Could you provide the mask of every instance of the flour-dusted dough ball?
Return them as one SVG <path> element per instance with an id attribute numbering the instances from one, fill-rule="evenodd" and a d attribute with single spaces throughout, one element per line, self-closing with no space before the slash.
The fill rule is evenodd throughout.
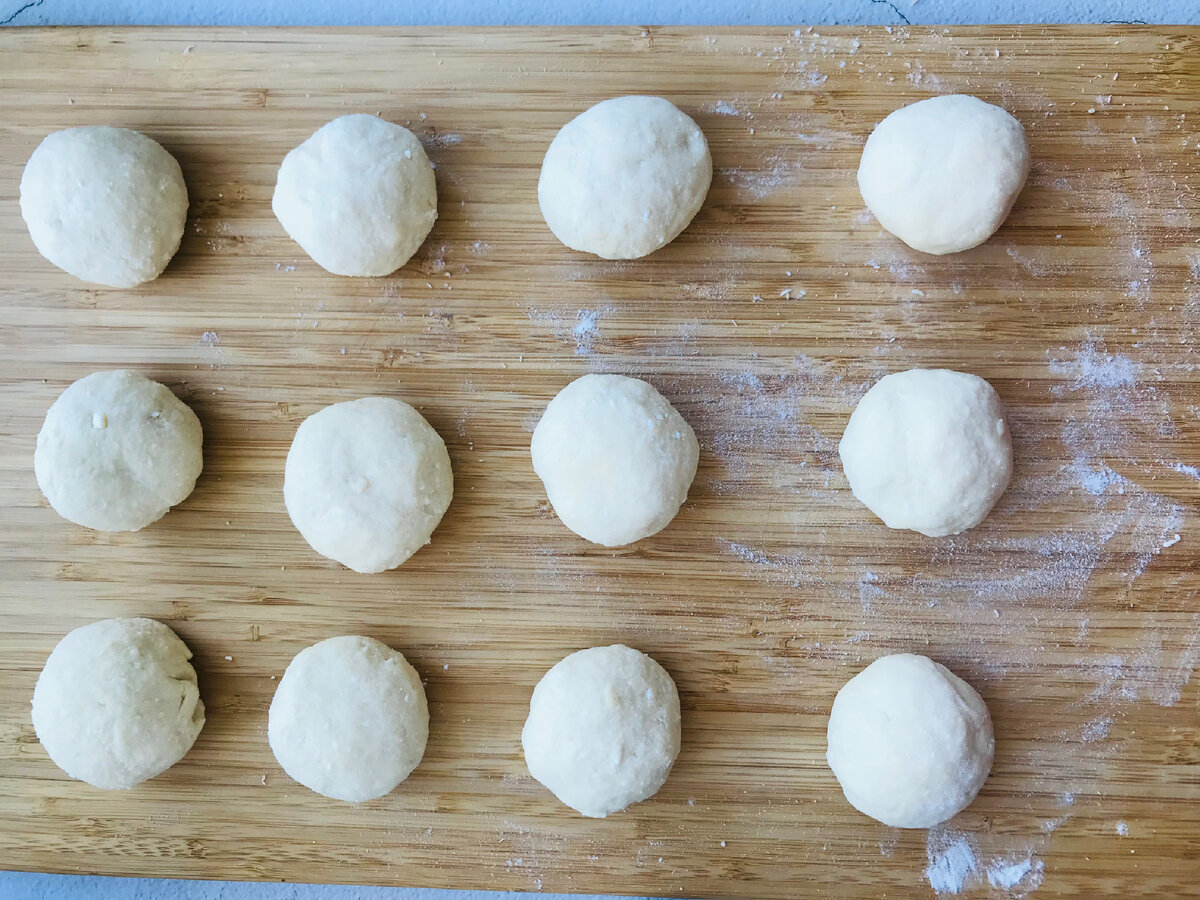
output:
<path id="1" fill-rule="evenodd" d="M 285 157 L 279 170 L 271 207 L 282 226 L 315 262 L 332 273 L 348 276 L 385 276 L 404 265 L 422 244 L 438 216 L 434 171 L 418 139 L 406 128 L 371 115 L 353 113 L 327 123 Z"/>
<path id="2" fill-rule="evenodd" d="M 892 827 L 928 828 L 947 820 L 971 804 L 990 772 L 994 751 L 993 727 L 984 701 L 972 687 L 939 664 L 921 655 L 899 654 L 879 658 L 842 687 L 833 704 L 827 731 L 827 760 L 851 805 L 865 814 Z"/>
<path id="3" fill-rule="evenodd" d="M 128 369 L 93 373 L 71 384 L 51 406 L 37 440 L 34 461 L 35 474 L 41 491 L 59 515 L 79 525 L 102 531 L 136 531 L 154 522 L 191 493 L 202 468 L 202 428 L 194 412 L 164 386 Z"/>
<path id="4" fill-rule="evenodd" d="M 931 537 L 956 534 L 980 524 L 1008 485 L 1012 469 L 1011 441 L 1000 400 L 992 387 L 979 376 L 943 369 L 914 369 L 885 376 L 864 395 L 851 416 L 838 448 L 844 469 L 854 495 L 890 528 L 914 530 Z"/>
<path id="5" fill-rule="evenodd" d="M 32 701 L 32 721 L 38 738 L 54 763 L 71 777 L 104 789 L 126 789 L 161 773 L 179 761 L 193 745 L 205 722 L 204 707 L 199 697 L 196 673 L 189 661 L 193 655 L 181 639 L 166 625 L 147 618 L 119 618 L 95 622 L 69 632 L 52 651 L 37 681 Z"/>
<path id="6" fill-rule="evenodd" d="M 608 259 L 632 259 L 645 256 L 673 240 L 687 226 L 703 204 L 712 178 L 712 163 L 706 139 L 694 121 L 667 100 L 652 96 L 625 96 L 599 102 L 566 124 L 557 134 L 544 157 L 538 187 L 538 199 L 544 219 L 556 237 L 566 246 Z"/>
<path id="7" fill-rule="evenodd" d="M 529 774 L 553 792 L 560 801 L 588 817 L 601 818 L 654 795 L 665 782 L 680 749 L 680 705 L 676 686 L 668 673 L 652 657 L 623 645 L 613 645 L 574 652 L 553 666 L 536 685 L 521 738 Z"/>
<path id="8" fill-rule="evenodd" d="M 1001 108 L 967 95 L 946 95 L 927 99 L 896 110 L 879 123 L 866 142 L 857 176 L 862 198 L 883 227 L 914 249 L 937 255 L 967 250 L 986 241 L 1006 219 L 1029 174 L 1030 158 L 1024 130 L 1018 120 Z"/>
<path id="9" fill-rule="evenodd" d="M 696 472 L 699 450 L 693 429 L 661 394 L 646 382 L 625 376 L 589 374 L 569 384 L 548 405 L 532 436 L 531 453 L 534 467 L 560 520 L 572 531 L 591 542 L 611 547 L 627 545 L 662 530 L 674 517 L 685 499 Z"/>
<path id="10" fill-rule="evenodd" d="M 284 501 L 294 524 L 314 550 L 358 572 L 375 573 L 397 567 L 428 542 L 449 505 L 454 491 L 451 462 L 443 440 L 416 409 L 393 398 L 371 397 L 330 405 L 305 420 L 298 428 L 285 464 Z"/>
<path id="11" fill-rule="evenodd" d="M 84 281 L 120 288 L 131 287 L 157 278 L 177 251 L 184 229 L 188 204 L 187 190 L 178 162 L 157 142 L 134 130 L 104 126 L 75 127 L 51 133 L 37 147 L 25 167 L 20 186 L 20 209 L 37 250 L 55 266 Z"/>
<path id="12" fill-rule="evenodd" d="M 341 636 L 324 640 L 301 651 L 288 665 L 269 708 L 268 741 L 277 760 L 291 778 L 319 794 L 348 802 L 363 802 L 388 794 L 416 768 L 424 754 L 430 726 L 426 696 L 418 674 L 401 653 L 374 639 L 360 636 Z"/>

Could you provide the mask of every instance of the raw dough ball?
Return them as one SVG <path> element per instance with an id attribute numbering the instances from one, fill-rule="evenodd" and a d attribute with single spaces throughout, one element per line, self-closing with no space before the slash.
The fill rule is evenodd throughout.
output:
<path id="1" fill-rule="evenodd" d="M 972 687 L 939 664 L 921 655 L 899 654 L 879 658 L 842 687 L 833 704 L 827 731 L 827 759 L 849 802 L 861 812 L 892 827 L 928 828 L 947 820 L 971 804 L 990 772 L 994 751 L 992 723 L 984 701 Z"/>
<path id="2" fill-rule="evenodd" d="M 601 818 L 655 794 L 665 781 L 680 749 L 680 705 L 676 686 L 668 673 L 648 655 L 623 645 L 589 648 L 571 654 L 551 668 L 535 687 L 522 734 L 523 749 L 530 774 L 567 805 L 588 817 Z"/>
<path id="3" fill-rule="evenodd" d="M 287 667 L 269 709 L 268 740 L 275 757 L 290 777 L 319 794 L 349 802 L 363 802 L 388 794 L 414 770 L 422 758 L 428 737 L 429 717 L 426 696 L 418 674 L 402 655 L 375 639 L 359 636 L 342 636 L 324 640 L 299 652 Z"/>
<path id="4" fill-rule="evenodd" d="M 64 129 L 48 135 L 34 151 L 24 170 L 20 186 L 21 212 L 37 250 L 53 264 L 81 280 L 116 287 L 131 287 L 157 278 L 177 251 L 184 229 L 188 204 L 187 190 L 178 162 L 157 142 L 136 131 L 103 125 Z"/>
<path id="5" fill-rule="evenodd" d="M 914 530 L 931 537 L 957 534 L 980 523 L 1007 487 L 1012 469 L 1011 442 L 999 398 L 993 388 L 979 376 L 942 369 L 915 369 L 885 376 L 864 395 L 851 416 L 838 448 L 844 469 L 854 495 L 890 528 Z"/>
<path id="6" fill-rule="evenodd" d="M 136 531 L 152 523 L 190 494 L 202 469 L 202 428 L 194 412 L 164 386 L 129 369 L 93 373 L 71 384 L 51 406 L 37 440 L 33 466 L 40 489 L 57 513 L 76 524 L 102 531 Z"/>
<path id="7" fill-rule="evenodd" d="M 548 405 L 533 434 L 531 449 L 533 465 L 561 522 L 581 537 L 604 546 L 622 546 L 659 532 L 676 516 L 696 473 L 699 450 L 694 431 L 665 398 L 646 382 L 625 376 L 589 374 L 569 384 Z"/>
<path id="8" fill-rule="evenodd" d="M 420 247 L 437 218 L 436 187 L 433 169 L 418 139 L 408 129 L 370 115 L 354 113 L 327 123 L 285 157 L 279 171 L 272 202 L 273 212 L 286 231 L 316 263 L 332 273 L 349 276 L 385 276 L 404 265 Z"/>
<path id="9" fill-rule="evenodd" d="M 670 242 L 688 225 L 702 205 L 711 182 L 712 163 L 705 137 L 695 122 L 666 99 L 650 96 L 623 96 L 598 103 L 569 122 L 557 134 L 544 157 L 537 194 L 544 219 L 556 237 L 566 246 L 608 259 L 632 259 L 645 256 Z"/>
<path id="10" fill-rule="evenodd" d="M 866 142 L 857 175 L 862 198 L 883 227 L 916 250 L 938 255 L 970 249 L 986 241 L 1006 219 L 1028 175 L 1030 158 L 1022 124 L 1003 109 L 967 95 L 946 95 L 926 99 L 895 111 L 879 123 Z"/>
<path id="11" fill-rule="evenodd" d="M 179 761 L 193 745 L 206 720 L 189 649 L 168 626 L 147 618 L 119 618 L 95 622 L 69 632 L 52 651 L 37 681 L 32 701 L 32 720 L 37 736 L 54 763 L 70 776 L 103 789 L 126 789 L 161 773 Z"/>
<path id="12" fill-rule="evenodd" d="M 285 505 L 294 524 L 314 550 L 358 572 L 375 573 L 397 567 L 428 542 L 449 505 L 454 489 L 449 455 L 441 437 L 413 407 L 392 398 L 370 397 L 332 405 L 307 418 L 299 427 L 286 460 L 284 491 Z"/>

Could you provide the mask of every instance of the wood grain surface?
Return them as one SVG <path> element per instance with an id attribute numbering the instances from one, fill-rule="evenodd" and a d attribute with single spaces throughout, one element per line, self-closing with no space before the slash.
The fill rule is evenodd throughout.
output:
<path id="1" fill-rule="evenodd" d="M 129 29 L 4 30 L 0 46 L 0 867 L 77 872 L 754 898 L 931 896 L 935 892 L 1165 898 L 1200 891 L 1200 754 L 1194 669 L 1200 654 L 1200 231 L 1200 30 L 1024 27 L 976 29 L 211 30 Z M 878 376 L 914 366 L 950 366 L 987 377 L 1007 404 L 1015 439 L 1015 482 L 984 525 L 952 540 L 888 531 L 849 495 L 835 446 L 855 401 Z M 455 466 L 456 497 L 432 543 L 395 572 L 361 577 L 315 555 L 289 523 L 280 493 L 284 457 L 298 422 L 326 404 L 377 393 L 416 404 L 445 438 Z M 168 773 L 127 792 L 101 792 L 61 774 L 36 742 L 27 707 L 39 668 L 63 633 L 95 619 L 136 613 L 167 621 L 193 648 L 209 720 L 192 752 Z M 889 830 L 850 808 L 824 762 L 824 725 L 836 689 L 878 655 L 905 650 L 931 655 L 977 686 L 993 712 L 998 743 L 993 775 L 969 810 L 932 832 Z M 535 198 L 540 158 L 558 127 L 594 101 L 632 91 L 663 94 L 697 119 L 710 140 L 716 173 L 707 204 L 681 238 L 643 261 L 608 263 L 563 248 L 543 225 Z M 591 547 L 558 523 L 529 464 L 529 432 L 549 398 L 585 371 L 629 372 L 655 383 L 696 428 L 703 454 L 688 504 L 664 532 L 621 551 Z M 101 122 L 142 129 L 177 155 L 192 201 L 183 247 L 161 279 L 131 291 L 77 283 L 36 254 L 18 213 L 18 177 L 32 149 L 52 129 Z M 684 707 L 683 753 L 658 796 L 604 821 L 577 817 L 526 774 L 518 741 L 531 689 L 549 665 L 576 648 L 620 640 L 653 654 L 677 679 Z M 190 499 L 140 534 L 98 534 L 64 522 L 39 495 L 31 453 L 46 408 L 74 378 L 125 365 L 171 385 L 205 424 L 205 471 Z M 893 108 L 941 92 L 969 92 L 1009 108 L 1028 128 L 1034 170 L 1007 224 L 982 248 L 942 259 L 910 252 L 866 213 L 853 178 L 863 138 Z M 356 807 L 323 798 L 289 781 L 265 742 L 266 711 L 277 677 L 300 648 L 331 635 L 358 632 L 399 647 L 427 680 L 432 733 L 422 766 L 390 796 Z M 289 240 L 269 210 L 276 167 L 285 153 L 336 114 L 367 111 L 410 125 L 437 164 L 440 218 L 417 258 L 390 278 L 350 279 L 326 274 Z"/>

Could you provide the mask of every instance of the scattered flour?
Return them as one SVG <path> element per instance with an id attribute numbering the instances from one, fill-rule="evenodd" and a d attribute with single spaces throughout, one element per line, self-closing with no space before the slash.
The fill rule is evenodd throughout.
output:
<path id="1" fill-rule="evenodd" d="M 939 894 L 960 894 L 967 885 L 969 880 L 976 880 L 978 876 L 978 863 L 968 835 L 936 828 L 929 830 L 926 852 L 929 864 L 925 871 L 925 875 L 931 887 Z"/>
<path id="2" fill-rule="evenodd" d="M 1023 895 L 1037 889 L 1042 883 L 1044 872 L 1044 863 L 1040 860 L 1032 857 L 1014 861 L 998 860 L 987 867 L 986 874 L 989 885 L 998 889 Z"/>
<path id="3" fill-rule="evenodd" d="M 720 100 L 708 107 L 708 111 L 719 115 L 733 117 L 743 116 L 743 112 L 737 108 L 734 104 L 726 100 Z"/>
<path id="4" fill-rule="evenodd" d="M 608 306 L 573 311 L 561 310 L 540 310 L 529 305 L 527 315 L 533 324 L 551 331 L 555 336 L 573 343 L 575 355 L 590 356 L 604 337 L 600 325 L 603 318 L 615 315 L 616 311 L 614 307 Z"/>

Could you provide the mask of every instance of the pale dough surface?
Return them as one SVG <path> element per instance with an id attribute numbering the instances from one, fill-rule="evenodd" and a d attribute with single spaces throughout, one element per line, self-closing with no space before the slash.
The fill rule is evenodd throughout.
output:
<path id="1" fill-rule="evenodd" d="M 442 438 L 414 408 L 398 400 L 381 396 L 333 404 L 308 417 L 298 428 L 285 464 L 284 498 L 291 520 L 315 551 L 361 573 L 376 573 L 399 566 L 428 541 L 453 498 L 453 478 L 449 456 Z"/>
<path id="2" fill-rule="evenodd" d="M 317 793 L 348 802 L 363 802 L 388 794 L 414 770 L 423 756 L 430 728 L 426 696 L 418 674 L 401 653 L 370 637 L 340 636 L 324 640 L 301 651 L 292 659 L 279 683 L 269 709 L 268 740 L 275 757 L 290 777 Z"/>
<path id="3" fill-rule="evenodd" d="M 31 155 L 20 181 L 20 208 L 31 237 L 39 252 L 55 266 L 84 281 L 120 288 L 130 287 L 157 278 L 177 251 L 184 230 L 189 199 L 181 170 L 175 158 L 154 140 L 134 130 L 104 126 L 85 126 L 56 131 L 47 136 Z"/>
<path id="4" fill-rule="evenodd" d="M 609 259 L 640 258 L 664 246 L 684 230 L 701 207 L 711 183 L 712 165 L 707 142 L 697 123 L 664 98 L 651 96 L 627 96 L 601 101 L 566 124 L 554 138 L 544 158 L 538 185 L 538 198 L 543 216 L 554 235 L 566 246 Z"/>
<path id="5" fill-rule="evenodd" d="M 914 369 L 885 376 L 864 395 L 851 415 L 838 449 L 853 494 L 891 528 L 910 529 L 934 537 L 956 534 L 980 524 L 1008 485 L 1012 470 L 1011 438 L 999 397 L 987 381 L 972 374 L 940 369 Z"/>
<path id="6" fill-rule="evenodd" d="M 921 655 L 897 654 L 878 659 L 844 685 L 834 700 L 827 731 L 827 760 L 850 803 L 861 812 L 888 825 L 903 828 L 928 828 L 947 820 L 972 803 L 990 772 L 994 751 L 992 723 L 984 701 L 974 689 L 943 666 Z"/>
<path id="7" fill-rule="evenodd" d="M 700 449 L 692 428 L 665 398 L 646 381 L 619 375 L 588 374 L 570 383 L 549 403 L 534 432 L 531 447 L 533 465 L 561 522 L 581 537 L 604 546 L 623 546 L 658 532 L 672 520 L 686 497 L 696 471 Z"/>
<path id="8" fill-rule="evenodd" d="M 1026 180 L 1031 162 L 1023 126 L 1005 110 L 968 95 L 947 95 L 930 98 L 896 110 L 879 123 L 865 144 L 857 176 L 862 198 L 883 227 L 916 250 L 943 255 L 968 249 L 985 242 L 1004 222 Z"/>
<path id="9" fill-rule="evenodd" d="M 288 234 L 322 267 L 335 274 L 350 276 L 385 276 L 404 265 L 422 244 L 437 218 L 437 198 L 434 171 L 419 140 L 408 129 L 371 115 L 351 114 L 328 122 L 286 156 L 280 167 L 272 201 L 273 212 Z"/>
<path id="10" fill-rule="evenodd" d="M 32 702 L 32 720 L 37 736 L 52 760 L 70 776 L 103 789 L 127 789 L 168 769 L 189 751 L 206 721 L 189 648 L 168 626 L 147 618 L 117 618 L 92 623 L 70 631 L 52 651 L 37 681 Z"/>
<path id="11" fill-rule="evenodd" d="M 100 531 L 136 531 L 157 520 L 191 493 L 203 466 L 201 425 L 194 412 L 167 388 L 130 369 L 92 373 L 69 386 L 50 408 L 37 439 L 33 465 L 40 489 L 57 513 L 74 523 Z"/>
<path id="12" fill-rule="evenodd" d="M 601 818 L 655 794 L 664 783 L 679 752 L 681 720 L 678 692 L 671 677 L 652 657 L 623 645 L 612 645 L 573 652 L 550 669 L 535 687 L 522 734 L 522 745 L 530 774 L 555 794 L 561 802 L 588 817 Z"/>

